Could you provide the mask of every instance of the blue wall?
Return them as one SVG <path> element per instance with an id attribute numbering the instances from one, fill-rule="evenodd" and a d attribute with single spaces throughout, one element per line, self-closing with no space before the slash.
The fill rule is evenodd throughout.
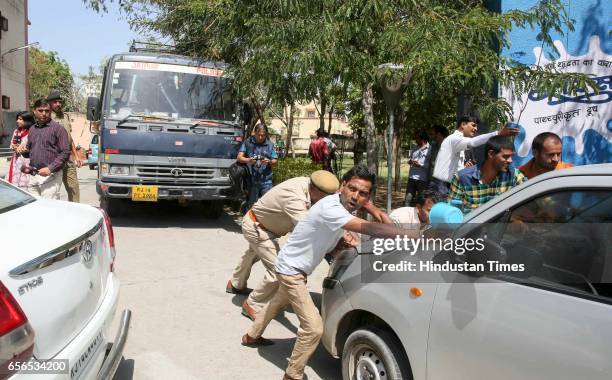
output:
<path id="1" fill-rule="evenodd" d="M 612 0 L 565 0 L 564 3 L 569 16 L 574 22 L 574 32 L 566 28 L 564 36 L 556 33 L 552 34 L 553 40 L 558 40 L 562 42 L 568 54 L 572 56 L 580 56 L 588 53 L 591 36 L 595 35 L 599 37 L 601 50 L 608 55 L 612 55 L 612 37 L 609 33 L 612 28 Z M 600 97 L 599 113 L 601 120 L 597 125 L 589 124 L 588 129 L 583 129 L 579 132 L 570 132 L 568 137 L 565 133 L 572 129 L 563 128 L 563 160 L 579 165 L 606 162 L 612 162 L 612 123 L 610 107 L 612 107 L 610 96 L 602 102 Z M 537 60 L 533 51 L 534 47 L 542 47 L 542 42 L 537 40 L 537 31 L 529 28 L 525 29 L 516 28 L 510 33 L 511 47 L 503 50 L 502 54 L 522 63 L 527 64 L 536 64 Z M 518 9 L 527 10 L 536 4 L 537 0 L 501 0 L 501 11 L 506 12 L 511 9 Z M 544 53 L 547 59 L 552 60 L 558 59 L 563 60 L 568 57 L 562 57 L 552 48 L 544 47 Z M 594 66 L 599 71 L 596 75 L 602 79 L 602 83 L 607 78 L 612 78 L 612 70 Z M 521 126 L 522 132 L 515 140 L 515 147 L 517 151 L 523 142 L 530 143 L 525 136 L 525 129 Z M 519 165 L 532 157 L 530 153 L 526 156 L 515 155 L 514 162 Z M 576 147 L 576 139 L 581 139 L 583 149 L 579 154 Z M 607 93 L 612 91 L 612 85 L 603 85 L 599 87 Z M 576 107 L 580 104 L 568 101 L 568 105 Z M 540 126 L 536 133 L 545 131 L 546 127 Z M 530 130 L 534 132 L 534 126 L 530 125 Z M 531 132 L 530 140 L 535 135 Z M 581 103 L 597 103 L 589 101 Z M 558 129 L 554 132 L 559 133 Z"/>

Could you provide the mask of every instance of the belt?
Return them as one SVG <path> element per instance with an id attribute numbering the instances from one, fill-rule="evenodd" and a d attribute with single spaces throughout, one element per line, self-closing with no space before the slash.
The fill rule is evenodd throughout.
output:
<path id="1" fill-rule="evenodd" d="M 247 213 L 249 217 L 256 225 L 258 227 L 265 231 L 269 231 L 258 221 L 256 216 L 252 210 L 251 208 Z"/>

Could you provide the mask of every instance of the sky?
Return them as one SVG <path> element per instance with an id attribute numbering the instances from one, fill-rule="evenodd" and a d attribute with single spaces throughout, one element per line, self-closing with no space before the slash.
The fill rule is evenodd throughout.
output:
<path id="1" fill-rule="evenodd" d="M 103 59 L 114 54 L 127 51 L 132 40 L 139 40 L 137 34 L 130 30 L 127 20 L 119 12 L 118 6 L 110 3 L 108 12 L 98 14 L 93 10 L 86 7 L 82 0 L 62 0 L 58 1 L 42 0 L 28 0 L 28 15 L 31 24 L 29 30 L 29 42 L 40 42 L 39 48 L 45 51 L 56 51 L 61 59 L 66 61 L 75 75 L 87 74 L 90 64 L 97 69 Z"/>

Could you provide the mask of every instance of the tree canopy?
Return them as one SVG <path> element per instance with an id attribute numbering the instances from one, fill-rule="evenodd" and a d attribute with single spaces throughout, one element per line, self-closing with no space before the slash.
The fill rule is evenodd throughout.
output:
<path id="1" fill-rule="evenodd" d="M 29 100 L 30 106 L 36 100 L 42 98 L 47 98 L 51 90 L 59 90 L 61 94 L 66 101 L 65 110 L 70 111 L 78 110 L 77 101 L 73 90 L 74 80 L 70 69 L 66 61 L 60 59 L 56 52 L 48 52 L 35 48 L 30 48 L 28 74 L 30 90 L 29 93 Z"/>

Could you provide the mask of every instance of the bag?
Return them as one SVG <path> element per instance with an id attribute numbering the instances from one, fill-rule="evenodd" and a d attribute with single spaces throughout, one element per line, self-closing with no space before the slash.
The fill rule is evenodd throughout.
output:
<path id="1" fill-rule="evenodd" d="M 238 199 L 242 200 L 247 198 L 250 185 L 250 173 L 247 165 L 236 161 L 229 168 L 229 176 L 232 187 L 235 194 Z"/>

